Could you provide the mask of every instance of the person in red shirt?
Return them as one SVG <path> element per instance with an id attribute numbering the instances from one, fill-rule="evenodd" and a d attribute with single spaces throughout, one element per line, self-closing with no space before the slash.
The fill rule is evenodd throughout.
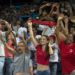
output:
<path id="1" fill-rule="evenodd" d="M 6 32 L 11 32 L 12 31 L 11 26 L 6 20 L 4 20 L 0 19 L 0 42 L 1 44 L 0 45 L 1 49 L 0 54 L 1 52 L 0 59 L 3 59 L 1 60 L 0 61 L 0 66 L 1 64 L 0 69 L 0 75 L 3 75 L 3 70 L 5 59 L 5 48 L 4 50 L 5 44 L 4 45 L 6 37 L 5 34 L 6 36 Z M 4 31 L 4 27 L 5 28 L 9 29 L 6 31 Z M 4 75 L 6 75 L 5 73 L 4 71 Z M 8 75 L 10 74 L 6 74 Z M 7 68 L 8 68 L 8 67 L 7 66 Z"/>
<path id="2" fill-rule="evenodd" d="M 62 68 L 62 75 L 70 75 L 73 70 L 74 72 L 75 68 L 75 59 L 74 61 L 75 57 L 75 43 L 74 43 L 72 34 L 69 34 L 68 31 L 68 17 L 65 17 L 65 16 L 61 14 L 58 18 L 56 30 L 56 34 L 59 45 L 60 49 L 61 56 Z M 62 35 L 65 37 L 61 37 L 60 30 L 59 28 L 61 27 L 62 31 Z M 65 25 L 66 26 L 64 26 L 62 21 L 64 18 Z"/>
<path id="3" fill-rule="evenodd" d="M 14 39 L 13 32 L 10 32 L 6 34 L 7 41 L 5 47 L 5 58 L 4 71 L 4 75 L 10 75 L 10 69 L 12 68 L 10 68 L 13 61 L 14 55 L 13 51 L 14 52 L 15 52 L 15 48 Z"/>
<path id="4" fill-rule="evenodd" d="M 30 34 L 31 39 L 34 44 L 36 48 L 36 55 L 37 69 L 37 75 L 50 75 L 49 66 L 49 55 L 54 53 L 53 52 L 53 51 L 50 44 L 48 39 L 47 36 L 42 35 L 41 40 L 40 38 L 40 43 L 38 43 L 34 37 L 34 35 L 32 29 L 32 23 L 29 19 L 28 21 L 28 26 Z"/>

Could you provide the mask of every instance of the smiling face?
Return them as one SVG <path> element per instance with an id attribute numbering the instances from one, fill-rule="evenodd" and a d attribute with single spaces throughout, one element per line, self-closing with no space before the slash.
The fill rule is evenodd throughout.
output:
<path id="1" fill-rule="evenodd" d="M 46 45 L 48 42 L 48 40 L 46 36 L 42 36 L 40 40 L 40 44 L 42 45 Z"/>

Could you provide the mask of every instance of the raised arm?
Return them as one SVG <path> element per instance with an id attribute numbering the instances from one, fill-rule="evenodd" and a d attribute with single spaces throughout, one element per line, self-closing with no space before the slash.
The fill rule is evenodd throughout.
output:
<path id="1" fill-rule="evenodd" d="M 50 12 L 49 13 L 50 16 L 54 14 L 58 15 L 59 13 L 59 9 L 60 5 L 58 3 L 54 3 L 52 6 L 52 8 Z"/>
<path id="2" fill-rule="evenodd" d="M 8 31 L 12 31 L 11 24 L 8 24 L 10 23 L 5 20 L 3 20 L 5 24 L 8 29 Z"/>
<path id="3" fill-rule="evenodd" d="M 11 52 L 14 54 L 16 53 L 16 50 L 15 49 L 10 47 L 8 44 L 5 44 L 6 48 Z"/>
<path id="4" fill-rule="evenodd" d="M 16 50 L 15 49 L 10 47 L 3 39 L 0 35 L 0 40 L 2 41 L 4 45 L 8 50 L 14 54 L 16 53 Z"/>
<path id="5" fill-rule="evenodd" d="M 62 21 L 61 20 L 61 25 L 63 32 L 64 35 L 67 36 L 68 36 L 69 32 L 68 30 L 68 26 L 69 22 L 68 24 L 69 20 L 68 17 L 64 17 L 64 19 L 65 27 L 64 25 Z"/>
<path id="6" fill-rule="evenodd" d="M 49 3 L 42 5 L 39 9 L 39 16 L 42 12 L 42 9 L 47 6 L 51 6 L 51 3 Z"/>
<path id="7" fill-rule="evenodd" d="M 49 48 L 49 53 L 50 55 L 53 54 L 53 50 L 50 43 L 48 44 Z"/>
<path id="8" fill-rule="evenodd" d="M 62 31 L 61 24 L 62 21 L 61 20 L 63 19 L 64 15 L 62 13 L 58 18 L 56 28 L 56 35 L 58 43 L 62 40 L 65 40 L 66 38 Z"/>
<path id="9" fill-rule="evenodd" d="M 55 32 L 56 32 L 57 41 L 59 42 L 61 37 L 60 36 L 60 25 L 59 27 L 60 22 L 59 24 L 60 20 L 58 18 L 56 28 Z"/>
<path id="10" fill-rule="evenodd" d="M 28 21 L 28 27 L 31 39 L 35 46 L 39 45 L 38 44 L 38 43 L 35 38 L 33 32 L 32 26 L 32 22 Z"/>

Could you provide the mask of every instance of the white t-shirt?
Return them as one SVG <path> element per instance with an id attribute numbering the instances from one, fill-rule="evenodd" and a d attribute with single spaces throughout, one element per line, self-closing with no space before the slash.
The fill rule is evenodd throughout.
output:
<path id="1" fill-rule="evenodd" d="M 22 36 L 23 32 L 26 32 L 27 34 L 27 28 L 23 27 L 20 27 L 18 30 L 18 35 Z"/>
<path id="2" fill-rule="evenodd" d="M 0 56 L 5 56 L 4 44 L 3 44 L 1 40 L 0 41 Z M 5 40 L 5 32 L 1 32 L 0 30 L 0 34 L 1 34 L 3 39 Z"/>
<path id="3" fill-rule="evenodd" d="M 5 56 L 4 44 L 0 41 L 0 56 Z"/>
<path id="4" fill-rule="evenodd" d="M 58 58 L 59 60 L 58 55 L 59 48 L 58 45 L 55 43 L 50 46 L 55 48 L 54 49 L 53 51 L 54 51 L 52 55 L 50 55 L 50 62 L 58 62 Z"/>

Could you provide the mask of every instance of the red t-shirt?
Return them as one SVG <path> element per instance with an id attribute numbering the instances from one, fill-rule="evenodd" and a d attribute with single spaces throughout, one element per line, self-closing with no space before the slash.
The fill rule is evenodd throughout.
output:
<path id="1" fill-rule="evenodd" d="M 45 51 L 47 50 L 43 50 L 41 45 L 38 45 L 36 48 L 37 52 L 36 50 L 36 59 L 38 64 L 45 65 L 49 65 L 49 54 Z"/>
<path id="2" fill-rule="evenodd" d="M 13 58 L 14 56 L 14 54 L 6 48 L 5 49 L 5 56 L 9 58 Z M 7 44 L 7 45 L 15 50 L 14 46 L 12 45 L 12 41 L 8 41 Z"/>
<path id="3" fill-rule="evenodd" d="M 69 44 L 67 44 L 63 41 L 61 41 L 59 46 L 60 46 L 61 57 L 62 65 L 62 71 L 63 75 L 66 74 L 70 74 L 74 69 L 75 71 L 75 43 Z"/>

